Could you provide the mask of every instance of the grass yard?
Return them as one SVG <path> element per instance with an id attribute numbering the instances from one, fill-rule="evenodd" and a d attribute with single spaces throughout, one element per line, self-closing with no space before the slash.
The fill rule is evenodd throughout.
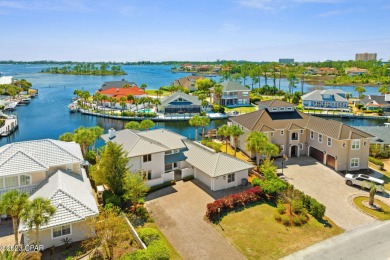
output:
<path id="1" fill-rule="evenodd" d="M 379 200 L 375 199 L 375 204 L 379 204 L 382 209 L 382 211 L 374 210 L 366 207 L 362 204 L 364 200 L 368 202 L 369 198 L 365 196 L 360 196 L 353 199 L 354 204 L 360 209 L 366 213 L 375 217 L 379 219 L 380 220 L 390 220 L 390 206 L 386 204 Z"/>
<path id="2" fill-rule="evenodd" d="M 314 218 L 310 218 L 309 222 L 300 227 L 287 227 L 282 224 L 277 222 L 274 218 L 274 214 L 277 212 L 276 208 L 268 204 L 262 203 L 238 212 L 233 212 L 223 217 L 219 224 L 213 224 L 216 229 L 224 236 L 248 259 L 277 259 L 307 247 L 318 242 L 336 235 L 343 233 L 342 229 L 335 225 L 332 221 L 328 220 L 332 227 L 325 227 Z"/>
<path id="3" fill-rule="evenodd" d="M 175 260 L 182 259 L 182 258 L 176 250 L 170 243 L 164 235 L 159 229 L 157 225 L 155 223 L 147 222 L 141 227 L 139 227 L 139 229 L 146 228 L 152 228 L 158 230 L 159 234 L 160 234 L 161 238 L 167 246 L 169 251 L 170 257 L 170 259 Z"/>
<path id="4" fill-rule="evenodd" d="M 247 106 L 245 107 L 238 107 L 230 108 L 224 107 L 225 109 L 225 113 L 227 113 L 231 112 L 236 111 L 240 114 L 244 114 L 256 111 L 257 109 L 257 107 L 255 106 Z"/>
<path id="5" fill-rule="evenodd" d="M 145 92 L 149 95 L 153 96 L 157 96 L 158 95 L 154 92 L 157 90 L 148 89 L 150 90 L 145 90 Z M 163 89 L 163 94 L 160 96 L 169 96 L 171 93 L 168 91 L 164 91 Z"/>

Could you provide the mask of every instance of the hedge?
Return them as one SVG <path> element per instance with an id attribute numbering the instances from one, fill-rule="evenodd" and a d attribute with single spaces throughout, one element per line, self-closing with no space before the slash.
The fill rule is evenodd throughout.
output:
<path id="1" fill-rule="evenodd" d="M 121 199 L 119 196 L 115 195 L 112 191 L 106 190 L 103 193 L 103 205 L 112 204 L 116 206 L 120 207 L 122 206 Z"/>
<path id="2" fill-rule="evenodd" d="M 217 200 L 212 203 L 207 204 L 207 208 L 206 215 L 210 220 L 218 220 L 220 213 L 228 212 L 236 208 L 245 206 L 247 204 L 255 202 L 261 200 L 264 196 L 262 189 L 258 186 L 242 192 L 234 194 L 229 195 Z"/>
<path id="3" fill-rule="evenodd" d="M 379 166 L 383 167 L 384 165 L 385 164 L 381 161 L 373 157 L 369 157 L 369 162 L 370 162 L 378 166 Z"/>
<path id="4" fill-rule="evenodd" d="M 194 179 L 194 175 L 190 175 L 188 176 L 187 176 L 181 179 L 185 182 L 188 181 L 189 181 L 193 179 Z"/>
<path id="5" fill-rule="evenodd" d="M 167 181 L 161 184 L 156 185 L 151 187 L 150 188 L 148 192 L 148 194 L 157 190 L 170 186 L 174 185 L 176 183 L 175 180 L 171 180 L 173 181 Z"/>

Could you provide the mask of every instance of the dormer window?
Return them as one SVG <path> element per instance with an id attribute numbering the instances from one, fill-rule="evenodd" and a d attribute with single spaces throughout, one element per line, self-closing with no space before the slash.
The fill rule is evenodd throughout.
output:
<path id="1" fill-rule="evenodd" d="M 278 108 L 272 108 L 272 111 L 278 111 Z"/>
<path id="2" fill-rule="evenodd" d="M 291 107 L 287 107 L 288 112 L 289 111 L 292 111 L 294 109 Z"/>
<path id="3" fill-rule="evenodd" d="M 280 111 L 285 111 L 285 108 L 284 107 L 280 107 L 279 110 Z"/>

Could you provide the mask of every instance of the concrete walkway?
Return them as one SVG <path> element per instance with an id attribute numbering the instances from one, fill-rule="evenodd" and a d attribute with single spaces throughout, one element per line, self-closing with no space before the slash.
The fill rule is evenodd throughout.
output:
<path id="1" fill-rule="evenodd" d="M 283 258 L 285 260 L 297 260 L 299 259 L 324 260 L 345 259 L 364 260 L 368 259 L 373 260 L 379 260 L 390 259 L 390 241 L 389 237 L 390 231 L 390 221 L 384 222 L 376 222 L 372 224 L 349 231 L 337 236 L 326 240 Z"/>
<path id="2" fill-rule="evenodd" d="M 225 195 L 230 192 L 233 193 L 244 188 L 231 189 L 215 193 L 211 192 L 207 193 L 207 188 L 203 187 L 196 179 L 192 181 L 184 182 L 180 181 L 174 186 L 162 189 L 151 194 L 147 197 L 146 207 L 161 230 L 175 248 L 184 259 L 245 259 L 245 257 L 239 252 L 205 219 L 206 207 L 207 203 L 213 202 L 215 198 Z"/>

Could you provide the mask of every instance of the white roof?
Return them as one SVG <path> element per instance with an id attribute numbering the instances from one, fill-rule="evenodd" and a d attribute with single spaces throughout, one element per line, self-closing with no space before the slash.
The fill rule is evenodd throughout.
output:
<path id="1" fill-rule="evenodd" d="M 90 182 L 86 175 L 86 174 L 83 168 L 81 175 L 61 170 L 59 170 L 39 185 L 36 191 L 30 196 L 30 200 L 38 197 L 42 197 L 50 199 L 52 204 L 56 209 L 55 213 L 51 218 L 48 224 L 41 227 L 43 229 L 57 226 L 84 220 L 88 217 L 96 215 L 99 213 L 97 205 Z M 20 231 L 28 230 L 28 227 L 22 223 L 19 228 Z"/>
<path id="2" fill-rule="evenodd" d="M 11 84 L 13 81 L 13 77 L 11 76 L 0 76 L 0 84 Z"/>
<path id="3" fill-rule="evenodd" d="M 169 148 L 158 142 L 151 139 L 146 138 L 138 134 L 140 131 L 134 131 L 127 129 L 115 131 L 115 137 L 110 139 L 107 133 L 101 136 L 104 141 L 107 142 L 111 141 L 123 146 L 124 151 L 128 153 L 129 158 L 143 155 L 156 153 L 163 152 L 170 150 Z"/>
<path id="4" fill-rule="evenodd" d="M 170 149 L 181 149 L 186 147 L 184 143 L 182 142 L 187 138 L 183 136 L 173 132 L 166 129 L 154 129 L 156 130 L 152 130 L 139 132 L 137 134 L 146 138 L 153 140 L 162 144 Z"/>
<path id="5" fill-rule="evenodd" d="M 332 95 L 334 96 L 334 101 L 345 102 L 348 102 L 348 100 L 342 96 L 340 95 L 344 95 L 345 97 L 346 92 L 343 91 L 338 89 L 328 89 L 326 90 L 316 90 L 308 93 L 302 96 L 302 100 L 319 101 L 330 101 L 328 100 L 323 98 L 323 95 Z M 329 100 L 332 101 L 333 101 L 333 100 Z"/>
<path id="6" fill-rule="evenodd" d="M 38 140 L 12 143 L 0 147 L 0 176 L 10 175 L 24 173 L 44 170 L 48 170 L 49 167 L 54 166 L 76 163 L 79 163 L 83 161 L 80 146 L 73 142 L 66 142 L 49 139 Z"/>
<path id="7" fill-rule="evenodd" d="M 222 152 L 217 153 L 209 148 L 197 143 L 188 140 L 184 142 L 189 150 L 184 153 L 187 158 L 186 161 L 190 164 L 212 177 L 216 177 L 236 172 L 253 168 L 253 165 Z"/>

